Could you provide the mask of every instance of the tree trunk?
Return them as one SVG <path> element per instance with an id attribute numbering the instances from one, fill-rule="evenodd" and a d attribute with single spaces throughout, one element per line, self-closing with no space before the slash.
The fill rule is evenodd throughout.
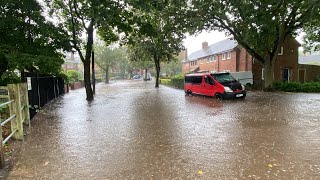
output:
<path id="1" fill-rule="evenodd" d="M 160 62 L 159 58 L 155 56 L 154 58 L 155 62 L 156 70 L 156 82 L 155 87 L 158 88 L 159 86 L 159 82 L 160 68 Z"/>
<path id="2" fill-rule="evenodd" d="M 106 69 L 105 74 L 106 72 L 105 76 L 106 80 L 105 78 L 105 83 L 108 84 L 109 82 L 109 67 L 107 64 Z"/>
<path id="3" fill-rule="evenodd" d="M 148 69 L 146 67 L 144 75 L 144 80 L 147 81 L 147 79 Z"/>
<path id="4" fill-rule="evenodd" d="M 90 101 L 91 100 L 93 100 L 93 92 L 91 87 L 90 74 L 90 60 L 85 60 L 83 64 L 84 64 L 84 81 L 86 92 L 86 99 Z"/>
<path id="5" fill-rule="evenodd" d="M 94 99 L 93 95 L 92 86 L 91 88 L 90 73 L 90 60 L 92 52 L 93 40 L 93 19 L 90 23 L 89 28 L 88 26 L 87 33 L 88 37 L 86 47 L 86 53 L 84 61 L 83 60 L 84 66 L 84 80 L 86 92 L 86 99 L 89 101 Z"/>
<path id="6" fill-rule="evenodd" d="M 274 77 L 274 69 L 275 59 L 271 59 L 270 57 L 266 57 L 264 65 L 264 89 L 272 88 L 273 87 Z"/>

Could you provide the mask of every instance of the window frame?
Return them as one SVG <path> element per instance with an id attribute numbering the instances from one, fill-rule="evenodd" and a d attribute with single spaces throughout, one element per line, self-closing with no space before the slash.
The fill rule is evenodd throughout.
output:
<path id="1" fill-rule="evenodd" d="M 226 60 L 226 53 L 223 53 L 222 56 L 222 60 Z"/>
<path id="2" fill-rule="evenodd" d="M 280 50 L 278 54 L 279 55 L 283 55 L 283 49 L 284 51 L 283 46 L 282 47 L 281 45 Z"/>
<path id="3" fill-rule="evenodd" d="M 231 52 L 230 51 L 226 53 L 226 59 L 231 59 Z"/>

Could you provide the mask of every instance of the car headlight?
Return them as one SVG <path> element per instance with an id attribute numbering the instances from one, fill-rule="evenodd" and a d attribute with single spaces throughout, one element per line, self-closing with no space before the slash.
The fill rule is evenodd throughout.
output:
<path id="1" fill-rule="evenodd" d="M 233 92 L 233 91 L 230 87 L 226 87 L 226 85 L 224 88 L 225 92 Z"/>
<path id="2" fill-rule="evenodd" d="M 242 90 L 245 90 L 245 86 L 244 85 L 240 85 L 242 86 Z"/>

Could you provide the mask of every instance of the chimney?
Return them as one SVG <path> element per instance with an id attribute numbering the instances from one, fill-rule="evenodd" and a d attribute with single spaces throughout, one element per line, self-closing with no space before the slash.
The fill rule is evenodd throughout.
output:
<path id="1" fill-rule="evenodd" d="M 208 42 L 204 41 L 202 44 L 202 49 L 207 49 L 208 47 Z"/>
<path id="2" fill-rule="evenodd" d="M 184 51 L 184 60 L 188 60 L 188 54 L 187 47 Z"/>

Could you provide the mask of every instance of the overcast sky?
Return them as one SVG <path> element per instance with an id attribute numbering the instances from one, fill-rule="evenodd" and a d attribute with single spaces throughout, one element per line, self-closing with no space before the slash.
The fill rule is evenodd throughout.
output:
<path id="1" fill-rule="evenodd" d="M 229 38 L 225 36 L 225 33 L 216 31 L 212 31 L 210 32 L 203 32 L 196 36 L 187 36 L 187 37 L 184 41 L 184 45 L 188 50 L 188 55 L 189 55 L 194 52 L 201 49 L 202 47 L 202 42 L 207 41 L 209 46 L 224 39 Z M 301 35 L 300 35 L 296 38 L 298 42 L 300 42 L 302 45 L 302 32 Z"/>
<path id="2" fill-rule="evenodd" d="M 205 31 L 197 35 L 191 36 L 189 35 L 184 41 L 184 45 L 186 49 L 187 47 L 188 52 L 188 56 L 189 55 L 194 52 L 201 49 L 202 47 L 202 42 L 207 41 L 209 46 L 210 45 L 225 39 L 229 37 L 225 37 L 225 33 L 216 31 L 211 31 L 210 33 Z"/>

